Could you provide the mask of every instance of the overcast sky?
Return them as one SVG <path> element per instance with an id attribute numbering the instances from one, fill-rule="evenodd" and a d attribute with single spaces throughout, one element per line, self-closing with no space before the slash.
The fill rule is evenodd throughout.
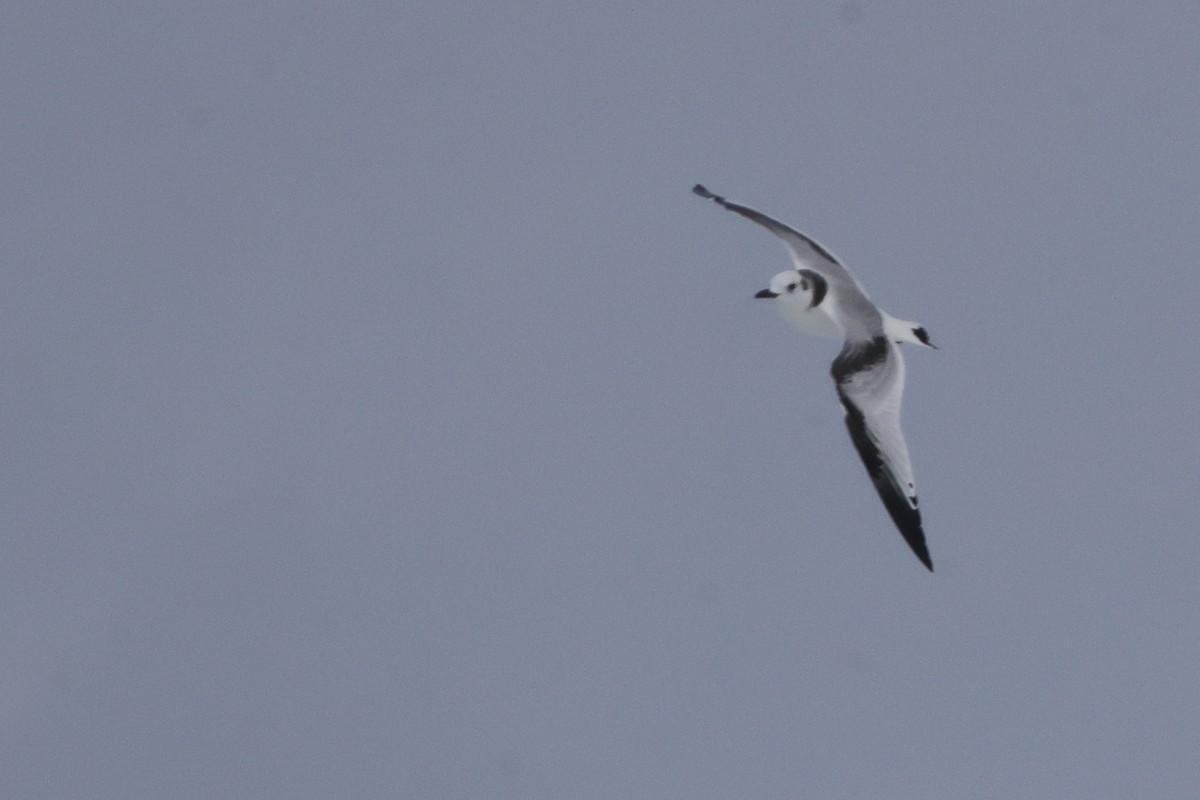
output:
<path id="1" fill-rule="evenodd" d="M 0 10 L 3 411 L 0 427 L 0 796 L 15 798 L 898 798 L 902 799 L 1190 797 L 1200 783 L 1200 433 L 1196 306 L 1200 286 L 1200 7 L 1191 2 L 376 3 L 9 3 Z M 842 257 L 885 310 L 926 325 L 940 351 L 909 351 L 904 421 L 936 574 L 920 566 L 890 522 L 848 440 L 828 370 L 838 343 L 799 336 L 752 295 L 789 262 L 773 236 L 689 193 L 696 182 L 793 224 Z"/>

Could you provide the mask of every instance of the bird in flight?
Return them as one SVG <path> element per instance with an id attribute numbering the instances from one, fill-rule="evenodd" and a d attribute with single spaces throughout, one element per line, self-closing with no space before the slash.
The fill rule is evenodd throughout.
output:
<path id="1" fill-rule="evenodd" d="M 832 364 L 831 371 L 850 437 L 889 515 L 918 559 L 932 572 L 932 562 L 925 541 L 910 459 L 900 425 L 900 410 L 905 378 L 905 366 L 899 343 L 905 343 L 934 348 L 923 326 L 893 317 L 875 306 L 861 285 L 833 255 L 807 236 L 753 209 L 730 202 L 697 183 L 693 192 L 764 227 L 783 241 L 796 268 L 778 273 L 755 298 L 772 300 L 785 320 L 808 334 L 843 339 L 843 348 Z"/>

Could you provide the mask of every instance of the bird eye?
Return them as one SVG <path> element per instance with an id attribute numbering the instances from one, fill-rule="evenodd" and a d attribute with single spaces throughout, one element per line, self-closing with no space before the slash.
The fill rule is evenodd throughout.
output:
<path id="1" fill-rule="evenodd" d="M 790 293 L 794 292 L 797 287 L 797 283 L 789 283 L 786 288 L 789 293 Z"/>

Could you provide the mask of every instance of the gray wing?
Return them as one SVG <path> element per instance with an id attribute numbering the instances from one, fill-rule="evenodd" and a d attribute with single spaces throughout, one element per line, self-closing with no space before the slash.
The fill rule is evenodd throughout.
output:
<path id="1" fill-rule="evenodd" d="M 899 346 L 883 335 L 870 340 L 848 342 L 833 364 L 831 371 L 846 415 L 845 420 L 850 436 L 887 511 L 911 549 L 929 570 L 933 570 L 922 527 L 911 463 L 900 425 L 900 409 L 905 377 L 904 362 Z"/>
<path id="2" fill-rule="evenodd" d="M 697 184 L 693 188 L 693 193 L 701 197 L 712 200 L 723 207 L 740 215 L 762 226 L 780 238 L 787 248 L 797 269 L 811 269 L 820 273 L 832 282 L 855 287 L 865 298 L 865 290 L 849 272 L 833 255 L 809 237 L 774 219 L 751 208 L 733 203 Z"/>

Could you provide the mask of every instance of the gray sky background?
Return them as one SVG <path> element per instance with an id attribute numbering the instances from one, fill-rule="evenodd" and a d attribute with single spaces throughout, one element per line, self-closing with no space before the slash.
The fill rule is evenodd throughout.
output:
<path id="1" fill-rule="evenodd" d="M 1200 295 L 1200 7 L 1193 3 L 774 2 L 670 4 L 33 3 L 15 0 L 0 10 L 3 401 L 0 456 L 5 555 L 0 565 L 0 796 L 18 798 L 1109 798 L 1190 796 L 1200 784 L 1200 512 L 1196 296 Z M 850 447 L 827 370 L 838 344 L 798 336 L 751 296 L 789 262 L 770 235 L 688 193 L 695 181 L 791 223 L 842 256 L 886 310 L 925 323 L 941 351 L 911 352 L 904 419 L 937 574 L 926 574 L 891 525 Z"/>

